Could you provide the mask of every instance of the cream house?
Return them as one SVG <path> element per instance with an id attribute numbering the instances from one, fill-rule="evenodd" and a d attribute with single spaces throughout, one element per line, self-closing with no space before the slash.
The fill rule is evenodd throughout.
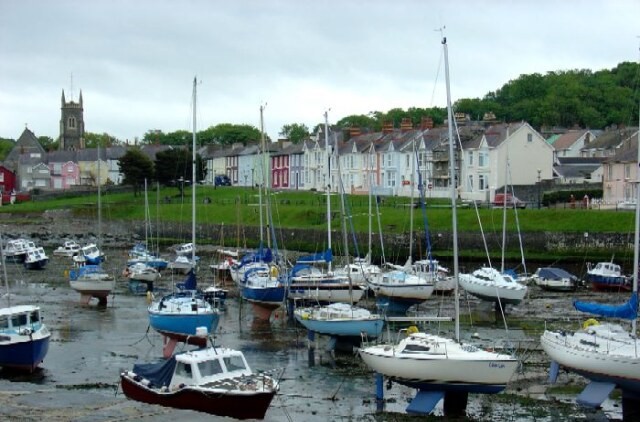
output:
<path id="1" fill-rule="evenodd" d="M 552 178 L 553 155 L 554 151 L 541 135 L 526 122 L 493 125 L 486 129 L 483 134 L 476 137 L 462 145 L 461 162 L 461 179 L 458 183 L 460 196 L 463 199 L 481 201 L 492 201 L 496 191 L 507 185 L 533 185 L 540 180 L 547 180 Z"/>
<path id="2" fill-rule="evenodd" d="M 606 204 L 614 204 L 635 203 L 638 175 L 638 131 L 637 131 L 623 141 L 617 149 L 617 154 L 603 163 L 603 202 Z"/>

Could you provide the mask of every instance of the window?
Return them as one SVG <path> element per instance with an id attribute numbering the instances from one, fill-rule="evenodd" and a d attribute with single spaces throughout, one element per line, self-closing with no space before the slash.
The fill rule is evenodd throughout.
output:
<path id="1" fill-rule="evenodd" d="M 613 166 L 611 164 L 607 164 L 607 179 L 610 180 L 612 179 L 613 171 Z"/>
<path id="2" fill-rule="evenodd" d="M 175 374 L 187 378 L 191 378 L 192 376 L 192 372 L 191 365 L 183 362 L 177 362 L 176 365 Z"/>
<path id="3" fill-rule="evenodd" d="M 212 376 L 223 372 L 222 367 L 219 360 L 211 360 L 198 363 L 198 368 L 202 377 Z"/>
<path id="4" fill-rule="evenodd" d="M 484 167 L 488 166 L 488 153 L 485 151 L 480 151 L 478 154 L 478 166 L 480 167 Z"/>
<path id="5" fill-rule="evenodd" d="M 533 138 L 533 134 L 529 133 L 527 135 L 527 142 L 530 142 L 528 143 L 532 142 Z"/>
<path id="6" fill-rule="evenodd" d="M 385 153 L 386 159 L 386 163 L 387 167 L 391 167 L 392 165 L 392 155 L 391 153 L 387 153 L 386 155 Z"/>
<path id="7" fill-rule="evenodd" d="M 481 174 L 478 177 L 478 189 L 481 191 L 483 191 L 488 189 L 488 180 L 487 175 Z"/>
<path id="8" fill-rule="evenodd" d="M 396 183 L 395 178 L 395 174 L 389 173 L 387 175 L 387 187 L 395 187 Z"/>
<path id="9" fill-rule="evenodd" d="M 243 370 L 247 368 L 246 367 L 243 360 L 240 356 L 229 356 L 231 357 L 227 357 L 223 358 L 227 371 Z"/>
<path id="10" fill-rule="evenodd" d="M 76 121 L 75 117 L 71 116 L 68 119 L 67 123 L 67 127 L 71 129 L 75 129 L 76 127 Z"/>
<path id="11" fill-rule="evenodd" d="M 468 178 L 468 189 L 469 191 L 473 191 L 474 190 L 473 181 L 473 175 L 469 175 Z"/>
<path id="12" fill-rule="evenodd" d="M 468 164 L 469 166 L 473 166 L 473 151 L 469 151 L 468 154 Z"/>
<path id="13" fill-rule="evenodd" d="M 410 159 L 411 155 L 409 154 L 407 154 L 406 157 L 406 165 L 405 165 L 408 169 L 410 166 Z"/>
<path id="14" fill-rule="evenodd" d="M 27 325 L 27 314 L 17 314 L 11 316 L 11 321 L 14 328 Z"/>
<path id="15" fill-rule="evenodd" d="M 0 329 L 5 329 L 9 327 L 9 322 L 7 316 L 0 316 Z"/>
<path id="16" fill-rule="evenodd" d="M 625 164 L 624 170 L 625 178 L 628 179 L 630 178 L 630 164 Z"/>

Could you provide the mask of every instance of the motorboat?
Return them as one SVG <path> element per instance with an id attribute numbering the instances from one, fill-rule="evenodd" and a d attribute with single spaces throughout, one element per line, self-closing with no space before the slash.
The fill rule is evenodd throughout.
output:
<path id="1" fill-rule="evenodd" d="M 210 347 L 180 353 L 158 363 L 135 364 L 132 370 L 122 372 L 120 376 L 122 390 L 129 399 L 151 404 L 174 408 L 193 410 L 219 416 L 241 419 L 263 419 L 271 403 L 279 388 L 279 381 L 265 372 L 253 372 L 241 351 L 222 347 Z"/>
<path id="2" fill-rule="evenodd" d="M 80 252 L 81 246 L 76 241 L 70 240 L 65 242 L 53 251 L 53 255 L 55 256 L 72 257 Z"/>

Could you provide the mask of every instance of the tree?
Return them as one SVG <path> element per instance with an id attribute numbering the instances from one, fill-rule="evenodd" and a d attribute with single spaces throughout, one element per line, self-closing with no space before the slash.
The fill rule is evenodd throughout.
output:
<path id="1" fill-rule="evenodd" d="M 99 146 L 104 147 L 109 147 L 115 144 L 121 143 L 114 137 L 105 132 L 105 133 L 100 134 L 89 132 L 85 132 L 84 135 L 85 148 L 95 148 Z"/>
<path id="2" fill-rule="evenodd" d="M 287 139 L 293 143 L 296 144 L 308 138 L 310 134 L 309 129 L 305 124 L 291 123 L 293 124 L 287 124 L 282 127 L 279 133 L 279 135 Z"/>
<path id="3" fill-rule="evenodd" d="M 156 154 L 155 167 L 156 180 L 160 183 L 166 186 L 178 186 L 181 190 L 183 185 L 179 181 L 191 183 L 192 173 L 192 154 L 191 150 L 185 149 L 169 149 Z M 196 182 L 200 182 L 206 179 L 206 171 L 203 160 L 199 154 L 196 154 Z"/>
<path id="4" fill-rule="evenodd" d="M 261 136 L 261 132 L 253 126 L 244 124 L 242 125 L 226 123 L 222 123 L 198 133 L 198 139 L 202 139 L 201 145 L 211 144 L 226 145 L 232 145 L 235 143 L 242 143 L 243 145 L 259 143 Z M 265 140 L 270 143 L 270 139 L 265 132 Z"/>
<path id="5" fill-rule="evenodd" d="M 0 138 L 0 161 L 4 161 L 6 157 L 11 151 L 15 145 L 15 140 L 11 139 L 4 138 Z"/>
<path id="6" fill-rule="evenodd" d="M 118 163 L 120 171 L 123 175 L 122 184 L 132 186 L 134 190 L 134 196 L 137 196 L 139 191 L 144 185 L 145 179 L 149 180 L 154 177 L 154 164 L 139 148 L 131 148 L 119 159 Z"/>
<path id="7" fill-rule="evenodd" d="M 54 151 L 58 149 L 59 149 L 59 141 L 54 141 L 51 137 L 47 136 L 38 136 L 38 140 L 41 146 L 48 152 Z"/>

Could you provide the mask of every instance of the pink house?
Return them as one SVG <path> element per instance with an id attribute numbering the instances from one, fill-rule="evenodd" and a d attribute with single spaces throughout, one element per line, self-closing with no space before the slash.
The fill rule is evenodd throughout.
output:
<path id="1" fill-rule="evenodd" d="M 79 184 L 80 178 L 80 172 L 78 164 L 72 161 L 68 161 L 63 163 L 49 163 L 49 165 L 51 176 L 51 188 L 55 190 L 65 190 Z"/>

